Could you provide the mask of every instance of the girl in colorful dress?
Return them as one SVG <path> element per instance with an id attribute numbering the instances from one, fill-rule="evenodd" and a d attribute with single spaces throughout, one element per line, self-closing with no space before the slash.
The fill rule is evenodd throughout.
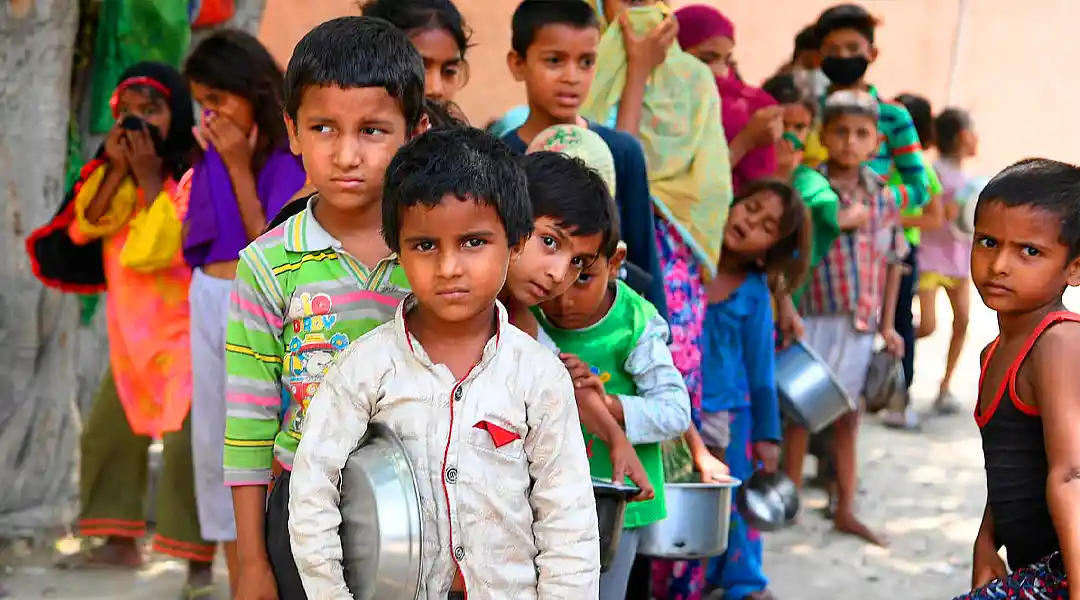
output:
<path id="1" fill-rule="evenodd" d="M 183 73 L 203 114 L 195 133 L 204 154 L 178 184 L 178 198 L 188 206 L 184 221 L 183 255 L 193 272 L 189 296 L 192 320 L 191 348 L 193 387 L 191 414 L 192 453 L 199 518 L 203 539 L 224 544 L 232 587 L 235 591 L 239 568 L 235 545 L 236 533 L 231 492 L 224 484 L 222 440 L 225 432 L 225 338 L 230 294 L 240 251 L 262 233 L 267 223 L 306 182 L 302 161 L 290 152 L 282 115 L 285 78 L 273 58 L 257 39 L 241 30 L 222 30 L 203 40 L 187 59 Z"/>
<path id="2" fill-rule="evenodd" d="M 215 547 L 201 537 L 193 480 L 189 412 L 191 405 L 191 358 L 188 291 L 192 274 L 181 253 L 181 228 L 186 207 L 178 201 L 177 182 L 189 167 L 195 147 L 190 95 L 182 77 L 172 67 L 157 63 L 140 63 L 124 72 L 111 100 L 116 124 L 108 135 L 100 159 L 91 162 L 73 200 L 73 217 L 67 232 L 76 245 L 100 240 L 108 298 L 106 312 L 110 346 L 111 375 L 106 376 L 82 435 L 80 536 L 107 538 L 104 545 L 72 557 L 69 566 L 140 566 L 142 559 L 138 541 L 146 534 L 145 502 L 148 478 L 148 448 L 154 439 L 162 439 L 163 445 L 153 549 L 190 563 L 184 598 L 204 598 L 213 595 L 211 566 Z"/>
<path id="3" fill-rule="evenodd" d="M 939 287 L 945 289 L 953 314 L 951 335 L 944 373 L 933 408 L 940 412 L 954 412 L 959 405 L 949 388 L 963 345 L 968 325 L 970 302 L 970 267 L 971 235 L 960 230 L 956 224 L 960 211 L 960 195 L 968 180 L 963 170 L 963 162 L 976 154 L 978 141 L 969 116 L 964 110 L 949 108 L 942 111 L 935 120 L 935 135 L 939 158 L 933 165 L 943 189 L 941 200 L 945 214 L 944 222 L 939 228 L 923 229 L 920 253 L 919 303 L 920 320 L 916 333 L 918 338 L 927 337 L 935 331 L 937 324 L 935 305 Z"/>

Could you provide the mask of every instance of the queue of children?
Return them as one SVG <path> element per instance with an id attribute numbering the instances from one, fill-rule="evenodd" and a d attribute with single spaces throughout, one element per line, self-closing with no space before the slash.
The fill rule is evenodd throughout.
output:
<path id="1" fill-rule="evenodd" d="M 956 316 L 938 408 L 954 406 L 948 388 L 966 329 L 969 235 L 957 224 L 962 161 L 976 152 L 970 116 L 948 108 L 921 131 L 906 103 L 882 100 L 864 75 L 877 56 L 874 17 L 853 3 L 832 7 L 798 36 L 792 65 L 756 89 L 734 67 L 734 24 L 713 8 L 693 5 L 673 12 L 662 2 L 523 0 L 513 15 L 509 73 L 525 85 L 528 108 L 493 126 L 502 140 L 463 124 L 451 101 L 468 76 L 468 29 L 450 0 L 373 0 L 360 16 L 328 20 L 299 41 L 284 74 L 254 37 L 234 31 L 217 32 L 194 49 L 181 74 L 161 64 L 139 64 L 123 74 L 113 99 L 117 124 L 52 222 L 27 241 L 41 280 L 66 291 L 109 290 L 110 368 L 83 433 L 81 535 L 107 541 L 70 559 L 70 566 L 139 566 L 146 525 L 147 449 L 155 437 L 165 442 L 154 549 L 190 561 L 184 598 L 210 598 L 214 546 L 224 544 L 234 599 L 352 598 L 344 580 L 338 510 L 340 470 L 372 421 L 386 424 L 405 439 L 425 509 L 421 598 L 644 598 L 698 600 L 715 587 L 727 598 L 771 599 L 759 535 L 734 509 L 727 555 L 707 561 L 649 562 L 637 557 L 641 528 L 667 517 L 664 482 L 748 479 L 756 470 L 783 471 L 801 485 L 808 434 L 795 422 L 782 426 L 775 373 L 776 349 L 799 338 L 824 358 L 850 396 L 860 397 L 877 335 L 898 359 L 912 354 L 898 328 L 923 337 L 935 329 L 934 292 L 944 286 Z M 1080 284 L 1076 242 L 1080 170 L 1034 159 L 1009 168 L 988 185 L 975 212 L 971 275 L 984 301 L 999 314 L 1003 337 L 983 353 L 990 384 L 974 413 L 983 433 L 990 493 L 975 552 L 972 599 L 1022 592 L 1034 598 L 1056 598 L 1080 556 L 1072 531 L 1076 451 L 1068 433 L 1073 411 L 1064 361 L 1074 316 L 1059 303 L 1063 287 Z M 836 529 L 882 545 L 885 539 L 855 516 L 857 410 L 830 428 Z M 600 574 L 595 506 L 586 475 L 638 485 L 611 569 Z M 903 277 L 918 281 L 922 322 L 897 316 Z M 939 148 L 933 185 L 922 148 Z M 1017 568 L 1009 575 L 996 552 L 1003 544 Z M 926 266 L 919 274 L 911 256 L 918 243 Z M 1025 492 L 1006 482 L 1021 476 L 1031 481 Z M 1010 448 L 1027 448 L 1020 466 Z"/>

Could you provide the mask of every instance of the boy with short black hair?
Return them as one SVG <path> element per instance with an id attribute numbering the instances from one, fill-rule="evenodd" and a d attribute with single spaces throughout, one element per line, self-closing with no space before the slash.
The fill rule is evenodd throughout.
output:
<path id="1" fill-rule="evenodd" d="M 1080 316 L 1065 307 L 1062 295 L 1067 288 L 1080 286 L 1080 168 L 1053 160 L 1032 157 L 1009 166 L 990 181 L 979 196 L 974 219 L 974 244 L 971 251 L 971 276 L 985 305 L 997 313 L 1000 335 L 981 352 L 982 369 L 975 419 L 980 429 L 986 470 L 987 499 L 982 522 L 974 544 L 972 590 L 956 600 L 989 600 L 999 598 L 1057 599 L 1070 597 L 1070 581 L 1080 581 L 1080 438 L 1075 434 L 1080 424 L 1080 375 L 1075 359 L 1080 350 Z M 1006 548 L 1010 570 L 998 553 L 1002 546 Z"/>
<path id="2" fill-rule="evenodd" d="M 877 100 L 865 91 L 847 90 L 831 94 L 824 105 L 822 139 L 829 152 L 828 163 L 819 169 L 839 196 L 841 232 L 812 271 L 800 304 L 805 326 L 804 341 L 826 360 L 850 398 L 860 398 L 873 352 L 875 332 L 880 332 L 890 353 L 901 357 L 904 343 L 895 330 L 893 318 L 904 258 L 908 250 L 900 222 L 900 214 L 894 187 L 890 187 L 865 164 L 879 143 Z M 854 506 L 857 485 L 856 438 L 860 413 L 856 410 L 839 418 L 832 427 L 837 483 L 833 516 L 836 528 L 879 545 L 885 541 L 855 517 Z M 803 461 L 807 447 L 807 429 L 793 425 L 786 434 L 786 467 L 791 478 L 801 485 Z"/>
<path id="3" fill-rule="evenodd" d="M 874 43 L 878 21 L 862 6 L 851 3 L 834 5 L 822 12 L 814 26 L 814 34 L 819 44 L 821 56 L 821 70 L 831 82 L 828 93 L 844 90 L 860 90 L 871 94 L 879 104 L 877 128 L 883 137 L 869 160 L 869 165 L 877 175 L 888 178 L 894 169 L 899 173 L 901 182 L 894 186 L 896 197 L 902 208 L 924 206 L 930 199 L 930 183 L 922 155 L 922 148 L 910 114 L 901 104 L 881 100 L 876 88 L 865 80 L 866 69 L 877 59 L 878 50 Z M 812 158 L 816 150 L 808 147 L 808 158 Z"/>
<path id="4" fill-rule="evenodd" d="M 622 238 L 627 245 L 627 259 L 652 277 L 644 295 L 663 316 L 668 314 L 655 238 L 653 203 L 650 194 L 644 152 L 639 142 L 631 135 L 585 120 L 578 114 L 588 95 L 594 78 L 600 30 L 595 9 L 585 0 L 523 0 L 512 17 L 512 44 L 506 61 L 515 80 L 525 83 L 530 113 L 524 124 L 504 135 L 503 140 L 512 148 L 523 153 L 538 134 L 552 125 L 575 124 L 587 127 L 602 137 L 611 151 L 616 171 L 615 200 L 619 211 Z"/>
<path id="5" fill-rule="evenodd" d="M 569 290 L 539 305 L 537 313 L 544 330 L 559 347 L 561 358 L 574 379 L 580 404 L 591 400 L 582 396 L 589 393 L 603 403 L 625 432 L 645 470 L 655 493 L 655 498 L 629 504 L 626 509 L 625 524 L 611 568 L 600 577 L 600 600 L 621 600 L 626 598 L 630 574 L 641 538 L 641 528 L 667 517 L 664 492 L 665 473 L 660 443 L 681 437 L 690 427 L 690 399 L 684 379 L 676 367 L 669 348 L 670 328 L 652 305 L 617 277 L 625 258 L 625 248 L 613 234 L 597 257 L 583 270 Z M 613 478 L 611 447 L 606 440 L 587 434 L 586 439 L 592 476 L 604 479 Z M 616 473 L 613 479 L 622 480 L 621 474 Z"/>
<path id="6" fill-rule="evenodd" d="M 303 210 L 260 237 L 240 253 L 226 338 L 227 412 L 224 460 L 226 482 L 233 490 L 241 574 L 238 597 L 303 599 L 304 593 L 291 552 L 287 529 L 290 471 L 310 401 L 334 357 L 357 338 L 393 317 L 395 307 L 410 287 L 402 268 L 380 236 L 382 184 L 385 168 L 401 144 L 428 127 L 423 112 L 424 62 L 403 32 L 379 19 L 343 17 L 318 25 L 297 44 L 286 73 L 285 116 L 292 151 L 302 156 L 307 175 L 317 192 Z M 266 498 L 275 462 L 284 469 Z M 283 396 L 288 404 L 282 415 Z"/>
<path id="7" fill-rule="evenodd" d="M 433 600 L 451 598 L 545 600 L 597 597 L 599 570 L 597 515 L 571 380 L 561 362 L 532 338 L 508 324 L 506 311 L 497 301 L 509 268 L 534 226 L 524 172 L 507 146 L 479 129 L 431 131 L 405 145 L 387 169 L 382 216 L 385 243 L 397 253 L 414 291 L 399 305 L 395 318 L 354 342 L 326 374 L 307 417 L 307 435 L 300 442 L 292 484 L 290 534 L 308 597 L 326 600 L 353 598 L 343 577 L 338 484 L 344 464 L 374 421 L 388 426 L 402 439 L 416 474 L 423 510 L 424 553 L 419 598 Z"/>

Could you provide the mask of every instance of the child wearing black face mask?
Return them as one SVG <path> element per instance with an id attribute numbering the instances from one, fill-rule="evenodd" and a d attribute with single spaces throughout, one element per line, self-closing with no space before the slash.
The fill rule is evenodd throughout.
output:
<path id="1" fill-rule="evenodd" d="M 865 81 L 865 73 L 878 54 L 874 41 L 877 20 L 861 6 L 854 4 L 839 4 L 825 10 L 814 25 L 814 32 L 819 43 L 822 57 L 821 69 L 830 82 L 829 93 L 846 89 L 865 90 L 879 100 L 878 128 L 884 139 L 868 164 L 875 173 L 887 179 L 894 170 L 900 175 L 900 182 L 895 185 L 896 196 L 902 209 L 922 207 L 930 198 L 928 175 L 924 165 L 921 145 L 910 114 L 902 105 L 881 100 L 875 87 Z M 805 151 L 808 162 L 817 163 L 825 159 L 815 135 Z"/>

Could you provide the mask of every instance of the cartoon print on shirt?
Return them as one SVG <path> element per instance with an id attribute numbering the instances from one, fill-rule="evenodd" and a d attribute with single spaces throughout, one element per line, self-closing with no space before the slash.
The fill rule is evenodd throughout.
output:
<path id="1" fill-rule="evenodd" d="M 289 380 L 288 387 L 298 407 L 291 421 L 289 430 L 297 435 L 301 432 L 303 420 L 310 400 L 317 391 L 319 382 L 332 363 L 336 353 L 348 347 L 350 340 L 346 334 L 332 331 L 337 322 L 337 315 L 331 313 L 333 302 L 329 295 L 321 293 L 317 294 L 303 293 L 291 300 L 289 314 L 292 319 L 292 337 L 288 341 L 284 367 Z"/>

